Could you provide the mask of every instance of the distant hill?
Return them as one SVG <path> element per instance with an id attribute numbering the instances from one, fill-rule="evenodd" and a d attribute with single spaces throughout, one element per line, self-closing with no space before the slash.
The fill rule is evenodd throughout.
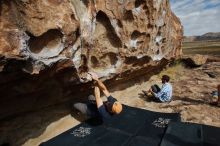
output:
<path id="1" fill-rule="evenodd" d="M 184 38 L 184 42 L 200 41 L 220 41 L 220 32 L 215 32 L 217 33 L 211 32 L 205 34 L 204 35 L 198 36 L 185 36 Z"/>

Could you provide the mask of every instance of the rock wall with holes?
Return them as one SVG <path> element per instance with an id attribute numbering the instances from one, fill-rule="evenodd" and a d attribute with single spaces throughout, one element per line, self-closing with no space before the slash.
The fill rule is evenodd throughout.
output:
<path id="1" fill-rule="evenodd" d="M 0 76 L 1 104 L 9 108 L 6 110 L 0 110 L 2 115 L 11 115 L 15 110 L 21 112 L 27 109 L 39 108 L 43 106 L 47 106 L 56 102 L 62 102 L 69 99 L 69 95 L 73 94 L 77 91 L 83 91 L 89 80 L 86 73 L 89 71 L 93 71 L 97 73 L 102 80 L 127 80 L 145 74 L 151 74 L 160 69 L 168 63 L 171 58 L 175 58 L 181 56 L 182 28 L 180 21 L 171 11 L 168 0 L 9 0 L 0 0 Z M 30 103 L 24 105 L 28 107 L 18 108 L 23 103 Z M 13 99 L 20 99 L 18 102 Z"/>

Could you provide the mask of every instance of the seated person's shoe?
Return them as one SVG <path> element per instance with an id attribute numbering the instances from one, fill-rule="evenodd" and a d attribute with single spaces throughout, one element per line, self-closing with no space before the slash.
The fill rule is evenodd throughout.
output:
<path id="1" fill-rule="evenodd" d="M 143 90 L 141 91 L 143 92 L 145 96 L 149 96 L 149 97 L 153 96 L 151 93 Z"/>
<path id="2" fill-rule="evenodd" d="M 216 101 L 217 102 L 212 102 L 209 104 L 215 106 L 220 107 L 220 103 Z"/>

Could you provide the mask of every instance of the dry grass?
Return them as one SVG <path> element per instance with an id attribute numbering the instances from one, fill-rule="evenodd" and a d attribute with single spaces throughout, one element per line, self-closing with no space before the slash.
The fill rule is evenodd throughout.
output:
<path id="1" fill-rule="evenodd" d="M 184 42 L 183 45 L 183 53 L 186 54 L 194 54 L 211 55 L 220 56 L 220 41 L 198 41 L 196 42 Z"/>

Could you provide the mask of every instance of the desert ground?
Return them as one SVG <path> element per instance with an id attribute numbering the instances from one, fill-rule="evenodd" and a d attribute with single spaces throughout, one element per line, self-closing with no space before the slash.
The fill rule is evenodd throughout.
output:
<path id="1" fill-rule="evenodd" d="M 118 99 L 122 103 L 134 107 L 161 112 L 175 112 L 180 113 L 182 122 L 189 122 L 198 123 L 220 127 L 220 108 L 209 104 L 217 99 L 212 97 L 211 93 L 216 90 L 216 86 L 220 83 L 220 61 L 210 61 L 205 64 L 196 68 L 190 68 L 179 62 L 177 62 L 171 66 L 169 66 L 160 73 L 153 76 L 147 81 L 144 76 L 135 79 L 135 81 L 127 81 L 133 83 L 133 85 L 122 90 L 110 89 L 111 94 Z M 74 115 L 72 108 L 73 101 L 69 101 L 68 103 L 57 105 L 43 109 L 40 111 L 29 113 L 25 113 L 15 118 L 8 119 L 7 122 L 3 122 L 0 126 L 1 131 L 1 135 L 7 135 L 5 140 L 10 142 L 11 145 L 36 146 L 43 142 L 48 140 L 73 127 L 81 122 Z M 158 103 L 151 100 L 150 98 L 143 95 L 141 90 L 147 90 L 154 83 L 161 85 L 161 81 L 160 79 L 163 74 L 168 74 L 171 78 L 171 83 L 173 86 L 173 98 L 171 102 L 167 103 Z M 187 52 L 188 48 L 184 48 L 183 52 Z M 189 55 L 195 52 L 188 51 Z M 220 50 L 218 48 L 218 57 Z M 209 56 L 211 59 L 213 56 Z M 72 97 L 73 99 L 77 97 Z"/>

